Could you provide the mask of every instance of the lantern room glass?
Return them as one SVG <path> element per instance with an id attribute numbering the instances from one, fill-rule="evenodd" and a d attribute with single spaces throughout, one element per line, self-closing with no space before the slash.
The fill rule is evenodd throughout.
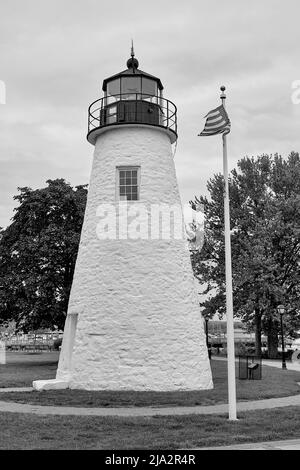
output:
<path id="1" fill-rule="evenodd" d="M 156 81 L 143 77 L 142 80 L 142 92 L 146 95 L 157 96 L 157 85 Z M 145 96 L 146 99 L 149 96 Z"/>
<path id="2" fill-rule="evenodd" d="M 134 77 L 130 76 L 126 77 L 122 77 L 121 80 L 121 95 L 122 95 L 121 99 L 124 100 L 129 100 L 142 99 L 140 98 L 141 88 L 141 77 L 139 76 Z"/>
<path id="3" fill-rule="evenodd" d="M 107 94 L 108 96 L 112 96 L 119 95 L 120 93 L 120 78 L 118 78 L 109 82 L 108 83 L 107 90 Z"/>
<path id="4" fill-rule="evenodd" d="M 108 100 L 107 104 L 114 102 L 112 101 L 131 100 L 144 100 L 153 102 L 157 102 L 157 96 L 161 97 L 161 93 L 158 89 L 157 82 L 154 80 L 140 75 L 134 76 L 121 76 L 118 78 L 112 80 L 107 83 L 107 90 L 105 95 Z"/>

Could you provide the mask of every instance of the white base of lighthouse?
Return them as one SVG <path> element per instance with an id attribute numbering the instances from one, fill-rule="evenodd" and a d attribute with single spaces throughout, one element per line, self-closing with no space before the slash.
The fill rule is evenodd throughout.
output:
<path id="1" fill-rule="evenodd" d="M 147 209 L 140 220 L 148 218 L 154 203 L 181 206 L 170 142 L 167 132 L 158 128 L 119 126 L 106 132 L 97 138 L 86 210 L 74 276 L 58 369 L 55 381 L 38 381 L 34 383 L 36 389 L 68 387 L 74 389 L 99 390 L 171 391 L 180 390 L 196 390 L 213 388 L 203 325 L 198 302 L 187 244 L 184 238 L 166 237 L 163 228 L 158 239 L 151 236 L 151 219 L 149 219 L 149 235 L 134 239 L 122 237 L 99 239 L 99 205 L 105 203 L 117 206 L 116 170 L 120 167 L 132 166 L 140 168 L 140 199 L 134 203 L 146 205 Z"/>

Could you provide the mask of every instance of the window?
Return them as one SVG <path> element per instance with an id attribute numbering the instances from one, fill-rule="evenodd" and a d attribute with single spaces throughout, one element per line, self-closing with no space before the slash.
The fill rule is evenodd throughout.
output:
<path id="1" fill-rule="evenodd" d="M 116 122 L 117 112 L 117 107 L 115 106 L 109 106 L 106 108 L 107 116 L 107 123 L 110 124 Z"/>
<path id="2" fill-rule="evenodd" d="M 157 95 L 157 85 L 155 81 L 144 77 L 142 79 L 142 90 L 144 94 L 155 96 Z"/>
<path id="3" fill-rule="evenodd" d="M 122 99 L 124 100 L 128 100 L 132 99 L 133 100 L 140 99 L 138 93 L 142 92 L 141 91 L 141 77 L 122 77 L 121 82 L 121 87 Z"/>
<path id="4" fill-rule="evenodd" d="M 108 95 L 114 96 L 115 95 L 119 95 L 120 93 L 120 80 L 119 78 L 117 79 L 112 81 L 108 83 L 107 87 L 108 91 Z"/>
<path id="5" fill-rule="evenodd" d="M 119 200 L 128 201 L 134 201 L 139 200 L 139 167 L 123 167 L 118 169 L 118 190 Z"/>

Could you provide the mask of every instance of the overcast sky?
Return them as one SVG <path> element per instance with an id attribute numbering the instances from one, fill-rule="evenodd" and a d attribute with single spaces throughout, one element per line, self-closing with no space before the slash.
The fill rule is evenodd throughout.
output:
<path id="1" fill-rule="evenodd" d="M 215 173 L 222 171 L 221 137 L 196 137 L 204 125 L 203 115 L 220 104 L 219 87 L 224 84 L 227 88 L 227 108 L 232 124 L 232 130 L 228 138 L 229 169 L 233 168 L 242 156 L 278 152 L 285 156 L 300 149 L 300 106 L 292 103 L 292 83 L 300 78 L 300 4 L 299 0 L 250 0 L 194 0 L 117 0 L 113 1 L 89 0 L 0 0 L 0 79 L 6 83 L 6 104 L 0 104 L 0 226 L 9 225 L 16 204 L 13 200 L 18 186 L 43 187 L 47 179 L 64 178 L 73 185 L 88 183 L 92 160 L 93 148 L 86 140 L 88 104 L 102 96 L 101 88 L 103 79 L 123 70 L 129 56 L 132 37 L 141 69 L 160 78 L 164 86 L 164 95 L 178 106 L 178 143 L 175 161 L 183 203 L 206 191 L 206 181 Z"/>

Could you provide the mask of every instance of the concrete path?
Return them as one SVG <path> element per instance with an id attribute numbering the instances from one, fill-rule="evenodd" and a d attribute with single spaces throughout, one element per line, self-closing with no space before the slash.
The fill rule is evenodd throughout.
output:
<path id="1" fill-rule="evenodd" d="M 291 440 L 277 441 L 272 441 L 253 443 L 235 445 L 227 446 L 223 446 L 204 448 L 194 449 L 197 450 L 300 450 L 300 439 L 295 439 Z"/>
<path id="2" fill-rule="evenodd" d="M 267 360 L 263 359 L 262 362 L 262 366 L 267 366 L 279 368 L 281 369 L 282 368 L 282 364 L 281 360 Z M 300 373 L 300 362 L 291 362 L 289 360 L 286 364 L 287 368 L 287 370 L 292 370 L 299 371 Z M 227 357 L 223 357 L 213 356 L 212 358 L 213 360 L 222 361 L 227 361 Z M 237 363 L 239 360 L 237 357 L 235 360 Z"/>
<path id="3" fill-rule="evenodd" d="M 188 406 L 166 407 L 126 407 L 110 408 L 106 407 L 96 408 L 76 407 L 54 406 L 49 406 L 26 404 L 11 402 L 0 401 L 0 412 L 25 413 L 30 413 L 40 415 L 65 415 L 88 416 L 107 416 L 132 417 L 155 416 L 169 416 L 209 414 L 223 414 L 228 413 L 228 405 L 224 404 L 204 406 Z M 300 406 L 300 394 L 293 396 L 244 402 L 237 402 L 237 411 L 249 411 L 259 409 L 267 409 L 291 406 Z"/>
<path id="4" fill-rule="evenodd" d="M 273 360 L 263 360 L 262 363 L 262 365 L 270 366 L 271 367 L 282 368 L 282 363 L 281 361 Z M 300 371 L 300 363 L 298 362 L 288 362 L 286 363 L 287 369 L 287 370 L 291 370 Z"/>
<path id="5" fill-rule="evenodd" d="M 0 388 L 0 393 L 15 392 L 32 392 L 34 390 L 33 387 L 8 387 L 6 388 Z"/>

